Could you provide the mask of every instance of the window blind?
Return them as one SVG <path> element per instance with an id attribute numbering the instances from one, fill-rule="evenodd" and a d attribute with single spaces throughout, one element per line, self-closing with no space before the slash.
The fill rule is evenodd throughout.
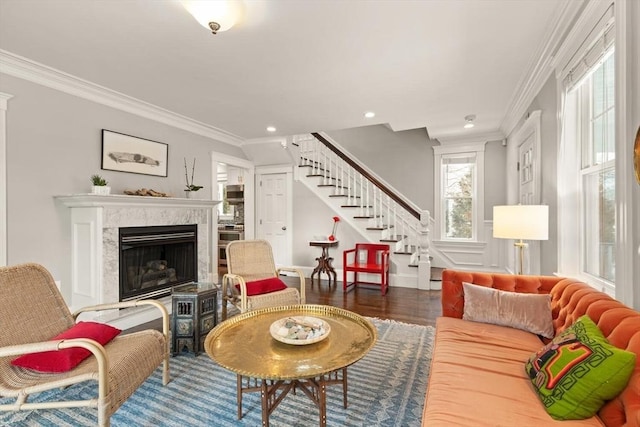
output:
<path id="1" fill-rule="evenodd" d="M 598 64 L 606 58 L 612 51 L 615 39 L 614 7 L 613 3 L 605 12 L 591 32 L 589 36 L 582 45 L 587 47 L 578 50 L 566 70 L 563 84 L 568 91 L 578 86 L 594 69 Z"/>
<path id="2" fill-rule="evenodd" d="M 475 163 L 476 156 L 475 153 L 461 153 L 457 154 L 453 154 L 443 155 L 441 160 L 443 165 L 454 164 L 464 164 Z"/>

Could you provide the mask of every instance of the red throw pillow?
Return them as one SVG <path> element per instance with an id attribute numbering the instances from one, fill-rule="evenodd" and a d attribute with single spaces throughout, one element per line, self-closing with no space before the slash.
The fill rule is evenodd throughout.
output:
<path id="1" fill-rule="evenodd" d="M 48 372 L 53 373 L 66 372 L 72 369 L 92 354 L 89 350 L 79 347 L 75 347 L 54 351 L 48 351 L 26 354 L 17 358 L 12 361 L 12 365 L 31 369 L 42 372 Z M 112 326 L 101 323 L 80 321 L 68 330 L 52 338 L 51 341 L 64 339 L 83 338 L 89 338 L 95 340 L 103 346 L 117 336 L 122 331 Z"/>
<path id="2" fill-rule="evenodd" d="M 247 296 L 253 296 L 258 295 L 265 294 L 286 289 L 287 285 L 283 281 L 276 277 L 252 281 L 246 283 L 247 289 Z M 239 290 L 240 286 L 235 285 Z"/>

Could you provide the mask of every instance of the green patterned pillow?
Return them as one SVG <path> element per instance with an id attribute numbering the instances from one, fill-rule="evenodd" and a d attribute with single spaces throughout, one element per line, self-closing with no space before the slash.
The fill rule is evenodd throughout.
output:
<path id="1" fill-rule="evenodd" d="M 634 369 L 636 354 L 618 348 L 610 344 L 594 322 L 586 315 L 581 317 L 572 325 L 553 339 L 550 343 L 529 358 L 525 368 L 545 408 L 552 418 L 559 420 L 580 419 L 588 418 L 596 414 L 606 401 L 615 397 L 625 388 Z"/>

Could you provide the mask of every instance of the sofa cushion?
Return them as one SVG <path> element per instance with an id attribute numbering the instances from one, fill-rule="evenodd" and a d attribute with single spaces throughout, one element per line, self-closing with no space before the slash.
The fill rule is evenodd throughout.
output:
<path id="1" fill-rule="evenodd" d="M 534 294 L 510 292 L 463 282 L 464 297 L 465 301 L 463 319 L 473 321 L 512 327 L 550 338 L 554 336 L 550 298 L 549 294 Z"/>
<path id="2" fill-rule="evenodd" d="M 91 355 L 90 351 L 81 347 L 75 347 L 54 351 L 48 351 L 26 354 L 14 359 L 11 363 L 15 366 L 32 369 L 41 372 L 48 372 L 52 373 L 67 372 L 74 368 L 85 359 Z M 101 323 L 80 321 L 66 331 L 52 338 L 51 340 L 65 340 L 77 338 L 87 338 L 92 339 L 104 346 L 122 331 L 110 325 Z"/>
<path id="3" fill-rule="evenodd" d="M 557 420 L 582 419 L 595 415 L 605 402 L 617 396 L 626 386 L 635 366 L 636 354 L 620 349 L 610 344 L 594 322 L 586 315 L 581 317 L 572 325 L 557 336 L 548 344 L 531 356 L 526 363 L 526 370 L 547 412 Z"/>
<path id="4" fill-rule="evenodd" d="M 471 426 L 475 427 L 518 426 L 572 427 L 583 426 L 603 426 L 597 417 L 575 421 L 556 421 L 549 416 L 533 392 L 529 379 L 522 368 L 524 363 L 531 353 L 542 346 L 542 342 L 536 335 L 517 329 L 492 324 L 471 322 L 455 318 L 439 317 L 436 322 L 436 333 L 429 380 L 422 421 L 423 427 Z"/>

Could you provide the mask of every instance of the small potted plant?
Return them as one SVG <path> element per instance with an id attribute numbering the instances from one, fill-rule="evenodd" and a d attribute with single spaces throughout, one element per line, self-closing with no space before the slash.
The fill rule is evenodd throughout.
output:
<path id="1" fill-rule="evenodd" d="M 92 193 L 95 194 L 106 195 L 110 194 L 111 189 L 107 184 L 109 183 L 99 175 L 95 174 L 97 175 L 92 175 L 90 179 L 92 183 Z"/>
<path id="2" fill-rule="evenodd" d="M 203 186 L 195 185 L 193 182 L 194 178 L 195 164 L 195 158 L 194 158 L 192 167 L 191 180 L 189 180 L 186 159 L 185 157 L 184 162 L 185 172 L 186 186 L 185 193 L 187 198 L 192 198 L 194 193 L 203 188 Z"/>

